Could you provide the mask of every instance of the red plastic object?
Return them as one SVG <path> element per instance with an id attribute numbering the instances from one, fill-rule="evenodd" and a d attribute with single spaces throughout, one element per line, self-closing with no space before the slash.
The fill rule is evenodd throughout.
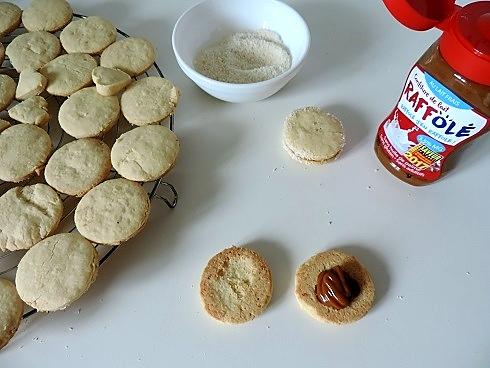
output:
<path id="1" fill-rule="evenodd" d="M 409 28 L 421 31 L 437 27 L 444 31 L 440 41 L 440 50 L 443 57 L 452 68 L 465 77 L 475 82 L 485 85 L 490 85 L 490 1 L 481 1 L 469 4 L 462 8 L 456 5 L 454 0 L 383 0 L 386 6 L 395 18 Z"/>

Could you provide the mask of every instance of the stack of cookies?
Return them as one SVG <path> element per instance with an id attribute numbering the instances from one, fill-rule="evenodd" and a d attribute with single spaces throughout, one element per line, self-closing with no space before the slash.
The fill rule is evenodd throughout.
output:
<path id="1" fill-rule="evenodd" d="M 18 327 L 23 311 L 23 302 L 39 311 L 53 311 L 64 309 L 84 294 L 96 278 L 99 262 L 94 244 L 119 245 L 134 237 L 148 222 L 151 200 L 141 184 L 158 180 L 174 167 L 180 148 L 179 139 L 170 129 L 160 123 L 175 112 L 180 93 L 173 83 L 163 77 L 139 77 L 154 64 L 156 57 L 155 47 L 146 39 L 129 37 L 118 41 L 116 28 L 110 21 L 96 16 L 74 20 L 71 6 L 64 0 L 33 0 L 24 11 L 14 4 L 0 1 L 0 153 L 0 251 L 27 251 L 18 265 L 15 286 L 7 280 L 0 280 L 0 349 L 8 342 Z M 78 233 L 56 233 L 64 212 L 63 199 L 68 196 L 81 197 L 73 215 Z M 58 124 L 70 141 L 55 151 L 48 128 Z M 121 120 L 123 114 L 129 128 L 112 145 L 103 140 Z M 52 95 L 60 102 L 59 112 L 54 111 L 48 102 Z M 25 31 L 16 31 L 22 23 Z"/>

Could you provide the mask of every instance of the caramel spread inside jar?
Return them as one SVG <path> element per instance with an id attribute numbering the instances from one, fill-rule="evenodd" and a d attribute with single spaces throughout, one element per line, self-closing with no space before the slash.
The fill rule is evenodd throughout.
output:
<path id="1" fill-rule="evenodd" d="M 352 279 L 340 266 L 336 266 L 331 269 L 321 272 L 318 276 L 315 290 L 318 301 L 322 304 L 339 310 L 349 306 L 352 302 L 360 293 L 360 287 L 356 280 Z"/>
<path id="2" fill-rule="evenodd" d="M 462 75 L 452 68 L 446 61 L 441 54 L 439 44 L 437 40 L 418 61 L 416 65 L 421 68 L 461 99 L 485 116 L 486 118 L 490 117 L 490 86 L 480 84 L 472 81 Z M 378 134 L 375 144 L 375 151 L 378 158 L 387 170 L 400 179 L 410 184 L 418 186 L 429 184 L 438 178 L 426 179 L 412 174 L 403 169 L 389 157 L 383 148 Z M 488 131 L 488 125 L 476 135 L 467 140 L 466 142 L 470 141 Z M 449 165 L 443 165 L 440 169 L 443 175 Z M 470 124 L 468 128 L 473 130 L 472 121 L 461 121 Z M 447 128 L 449 133 L 454 134 L 448 122 Z M 454 151 L 458 151 L 463 145 L 458 145 Z M 447 162 L 442 161 L 443 164 Z"/>

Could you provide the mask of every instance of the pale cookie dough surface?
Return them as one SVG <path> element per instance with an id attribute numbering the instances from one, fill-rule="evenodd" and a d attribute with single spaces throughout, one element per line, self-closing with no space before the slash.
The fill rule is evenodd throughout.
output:
<path id="1" fill-rule="evenodd" d="M 6 121 L 7 120 L 0 119 L 0 132 L 1 132 L 6 129 L 10 127 L 11 126 L 10 122 Z"/>
<path id="2" fill-rule="evenodd" d="M 106 181 L 100 184 L 88 192 L 81 200 L 76 208 L 74 218 L 77 229 L 84 237 L 96 243 L 116 245 L 128 240 L 136 235 L 144 226 L 148 219 L 150 211 L 150 202 L 147 194 L 141 185 L 123 178 L 119 178 Z"/>
<path id="3" fill-rule="evenodd" d="M 116 170 L 121 176 L 134 181 L 146 182 L 155 180 L 164 175 L 173 167 L 178 156 L 180 145 L 177 137 L 169 128 L 159 125 L 149 125 L 151 126 L 138 127 L 123 134 L 117 139 L 111 150 L 111 158 L 112 164 Z"/>
<path id="4" fill-rule="evenodd" d="M 21 21 L 22 11 L 17 5 L 7 2 L 0 2 L 0 38 L 10 33 L 16 29 L 20 25 Z"/>
<path id="5" fill-rule="evenodd" d="M 12 188 L 0 197 L 0 249 L 3 251 L 8 250 L 13 251 L 21 249 L 28 249 L 51 234 L 55 231 L 61 219 L 63 212 L 63 204 L 59 196 L 52 188 L 45 184 L 35 184 L 29 186 Z"/>
<path id="6" fill-rule="evenodd" d="M 91 243 L 78 234 L 74 233 L 62 233 L 50 237 L 40 242 L 28 251 L 20 261 L 16 275 L 16 283 L 20 297 L 27 304 L 39 311 L 47 312 L 64 309 L 82 296 L 89 288 L 97 277 L 99 263 L 97 251 Z"/>
<path id="7" fill-rule="evenodd" d="M 8 75 L 0 74 L 0 111 L 2 111 L 10 105 L 14 99 L 15 95 L 16 84 L 14 80 Z"/>
<path id="8" fill-rule="evenodd" d="M 87 18 L 73 21 L 64 28 L 60 35 L 60 40 L 63 47 L 68 53 L 80 53 L 97 54 L 101 52 L 111 44 L 116 41 L 117 30 L 112 23 L 105 19 L 97 16 L 89 16 Z"/>
<path id="9" fill-rule="evenodd" d="M 123 93 L 121 97 L 121 108 L 123 114 L 130 124 L 141 126 L 156 123 L 164 119 L 173 114 L 178 103 L 180 92 L 168 79 L 157 77 L 147 77 L 132 83 Z"/>
<path id="10" fill-rule="evenodd" d="M 60 40 L 54 35 L 50 33 L 42 31 L 37 32 L 30 32 L 17 36 L 6 48 L 6 54 L 10 59 L 12 66 L 19 72 L 26 70 L 38 70 L 47 63 L 57 57 L 61 50 Z"/>
<path id="11" fill-rule="evenodd" d="M 4 279 L 0 279 L 0 349 L 2 349 L 11 339 L 19 327 L 23 313 L 24 306 L 22 301 L 18 294 L 15 286 L 11 281 Z"/>
<path id="12" fill-rule="evenodd" d="M 5 58 L 5 49 L 4 45 L 0 42 L 0 66 L 1 66 Z"/>
<path id="13" fill-rule="evenodd" d="M 69 143 L 63 146 L 52 155 L 47 164 L 44 173 L 46 182 L 59 192 L 74 196 L 81 196 L 107 178 L 111 170 L 110 149 L 104 142 L 93 138 L 84 138 Z"/>
<path id="14" fill-rule="evenodd" d="M 117 41 L 105 49 L 101 54 L 100 65 L 106 67 L 120 69 L 133 77 L 144 73 L 155 62 L 156 54 L 155 50 L 151 42 L 141 38 L 130 37 Z"/>
<path id="15" fill-rule="evenodd" d="M 39 70 L 48 79 L 48 83 L 46 89 L 48 93 L 57 96 L 68 96 L 89 85 L 92 83 L 92 71 L 97 65 L 96 60 L 90 55 L 82 53 L 76 53 L 70 54 L 61 55 L 48 63 Z"/>
<path id="16" fill-rule="evenodd" d="M 337 324 L 344 324 L 353 322 L 358 320 L 368 313 L 374 303 L 375 293 L 374 283 L 368 271 L 360 263 L 356 258 L 339 250 L 333 250 L 317 254 L 309 259 L 298 268 L 295 279 L 295 294 L 298 302 L 303 309 L 314 318 L 322 322 L 327 322 Z M 352 278 L 360 285 L 360 293 L 352 302 L 348 307 L 339 310 L 322 304 L 317 299 L 315 289 L 318 276 L 321 272 L 339 266 Z"/>
<path id="17" fill-rule="evenodd" d="M 52 150 L 52 143 L 50 137 L 46 131 L 34 125 L 24 124 L 18 124 L 6 129 L 0 133 L 0 151 L 2 154 L 0 161 L 0 180 L 12 182 L 20 182 L 32 176 L 35 172 L 39 173 L 44 166 Z"/>
<path id="18" fill-rule="evenodd" d="M 214 318 L 222 322 L 233 323 L 242 323 L 253 319 L 264 311 L 270 301 L 272 294 L 272 278 L 270 269 L 265 260 L 254 251 L 239 247 L 233 247 L 224 250 L 213 257 L 206 266 L 201 277 L 200 288 L 201 301 L 207 313 Z"/>
<path id="19" fill-rule="evenodd" d="M 19 103 L 10 109 L 8 111 L 9 116 L 13 119 L 22 123 L 28 124 L 32 124 L 38 126 L 44 126 L 49 122 L 50 116 L 48 110 L 48 103 L 43 97 L 39 96 L 35 96 L 27 99 Z"/>
<path id="20" fill-rule="evenodd" d="M 63 0 L 32 0 L 29 6 L 22 12 L 22 23 L 28 31 L 44 31 L 53 32 L 59 30 L 69 23 L 72 18 L 73 12 L 71 7 L 67 1 Z"/>
<path id="21" fill-rule="evenodd" d="M 118 97 L 114 96 L 103 96 L 98 94 L 95 87 L 87 87 L 73 94 L 64 102 L 60 108 L 58 117 L 61 128 L 70 135 L 76 138 L 99 137 L 103 135 L 111 129 L 118 121 L 120 113 L 120 109 Z"/>
<path id="22" fill-rule="evenodd" d="M 316 107 L 307 107 L 298 109 L 293 112 L 287 117 L 284 125 L 283 140 L 284 147 L 291 157 L 305 164 L 322 164 L 334 159 L 339 155 L 345 144 L 345 140 L 344 131 L 341 123 L 338 118 Z"/>
<path id="23" fill-rule="evenodd" d="M 126 73 L 122 71 L 117 69 L 109 68 L 99 66 L 94 68 L 92 72 L 92 79 L 96 87 L 98 93 L 104 96 L 112 96 L 117 94 L 120 92 L 132 82 L 131 77 Z"/>
<path id="24" fill-rule="evenodd" d="M 26 70 L 21 72 L 19 76 L 19 80 L 17 86 L 15 98 L 18 100 L 25 100 L 31 97 L 39 95 L 44 91 L 47 85 L 47 78 L 39 72 L 32 70 Z"/>

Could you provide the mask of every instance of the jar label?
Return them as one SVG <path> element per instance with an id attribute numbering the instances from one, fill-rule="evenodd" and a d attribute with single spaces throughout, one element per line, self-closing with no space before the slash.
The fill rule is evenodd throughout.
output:
<path id="1" fill-rule="evenodd" d="M 410 73 L 399 101 L 396 107 L 387 119 L 381 125 L 378 132 L 378 139 L 384 151 L 391 160 L 394 167 L 427 181 L 437 180 L 440 176 L 444 160 L 459 146 L 484 133 L 490 121 L 419 66 L 417 64 Z"/>

